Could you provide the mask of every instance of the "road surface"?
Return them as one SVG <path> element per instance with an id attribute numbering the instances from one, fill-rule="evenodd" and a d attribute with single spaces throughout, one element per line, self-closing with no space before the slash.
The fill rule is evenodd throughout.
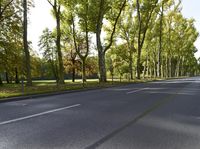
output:
<path id="1" fill-rule="evenodd" d="M 0 103 L 0 149 L 97 149 L 186 149 L 200 149 L 200 77 L 182 79 L 127 85 L 122 87 L 118 87 L 73 93 L 33 99 L 27 100 L 4 103 Z"/>

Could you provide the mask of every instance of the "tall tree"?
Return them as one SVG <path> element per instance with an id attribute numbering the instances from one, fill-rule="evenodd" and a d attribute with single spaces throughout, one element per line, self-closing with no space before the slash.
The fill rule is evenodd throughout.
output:
<path id="1" fill-rule="evenodd" d="M 103 24 L 103 20 L 105 19 L 106 13 L 110 12 L 108 10 L 113 6 L 108 5 L 108 2 L 105 0 L 100 0 L 98 5 L 99 7 L 97 15 L 96 28 L 96 38 L 98 53 L 99 60 L 99 64 L 100 82 L 105 82 L 107 81 L 106 74 L 105 56 L 105 55 L 108 49 L 112 46 L 113 42 L 113 38 L 116 30 L 117 24 L 123 10 L 126 5 L 127 0 L 124 0 L 123 2 L 119 1 L 115 3 L 120 5 L 120 6 L 119 10 L 117 14 L 117 16 L 114 21 L 113 28 L 111 32 L 110 38 L 107 45 L 104 46 L 101 39 L 102 36 L 101 36 Z"/>
<path id="2" fill-rule="evenodd" d="M 162 41 L 163 27 L 163 23 L 164 9 L 164 1 L 161 2 L 160 15 L 160 21 L 159 36 L 159 43 L 158 58 L 158 69 L 157 73 L 160 78 L 161 76 L 161 60 L 162 62 L 161 58 L 162 46 Z"/>
<path id="3" fill-rule="evenodd" d="M 60 84 L 64 84 L 65 83 L 64 80 L 64 68 L 62 55 L 61 46 L 61 4 L 59 0 L 55 0 L 51 1 L 52 0 L 47 0 L 51 6 L 52 6 L 53 10 L 56 20 L 56 26 L 57 36 L 56 43 L 58 56 L 59 68 L 59 79 L 58 83 Z"/>
<path id="4" fill-rule="evenodd" d="M 144 43 L 146 36 L 147 31 L 149 26 L 150 21 L 155 8 L 158 2 L 158 0 L 149 1 L 147 0 L 143 0 L 142 2 L 142 6 L 140 0 L 135 1 L 137 2 L 136 6 L 137 6 L 138 25 L 139 26 L 138 31 L 138 38 L 137 61 L 137 78 L 140 79 L 141 71 L 141 54 Z"/>
<path id="5" fill-rule="evenodd" d="M 23 4 L 16 1 L 9 1 L 9 4 L 8 1 L 0 1 L 1 12 L 0 31 L 0 77 L 4 76 L 3 73 L 5 72 L 7 84 L 8 83 L 12 81 L 9 81 L 15 78 L 15 83 L 19 83 L 19 69 L 22 70 L 21 72 L 20 70 L 20 75 L 23 71 L 21 67 L 25 64 L 22 64 L 22 56 L 23 42 L 22 44 L 23 38 L 23 27 L 21 21 L 22 23 L 22 13 L 18 13 L 23 11 L 21 9 L 21 4 Z M 3 10 L 1 9 L 4 8 Z M 15 73 L 15 77 L 14 76 Z"/>
<path id="6" fill-rule="evenodd" d="M 136 38 L 137 26 L 134 15 L 135 9 L 135 8 L 134 4 L 130 3 L 128 3 L 128 5 L 123 13 L 121 18 L 120 21 L 118 28 L 119 28 L 119 32 L 120 38 L 126 42 L 128 51 L 127 50 L 128 54 L 127 60 L 128 58 L 129 67 L 130 79 L 133 80 L 133 55 L 135 51 L 136 53 L 136 46 L 135 48 Z"/>
<path id="7" fill-rule="evenodd" d="M 27 85 L 30 86 L 32 85 L 31 68 L 30 62 L 31 64 L 30 58 L 30 54 L 28 45 L 27 34 L 27 28 L 28 24 L 27 19 L 27 10 L 28 12 L 27 4 L 27 0 L 23 0 L 23 10 L 24 8 L 23 17 L 24 15 L 23 24 L 23 39 L 24 47 L 25 59 L 26 69 L 26 73 Z"/>
<path id="8" fill-rule="evenodd" d="M 39 46 L 40 48 L 43 52 L 43 56 L 45 60 L 49 63 L 50 63 L 52 71 L 57 82 L 58 84 L 58 76 L 57 63 L 56 54 L 57 54 L 55 43 L 55 38 L 52 32 L 47 28 L 43 31 L 43 33 L 40 37 Z"/>
<path id="9" fill-rule="evenodd" d="M 82 64 L 82 75 L 83 87 L 86 80 L 86 61 L 89 54 L 89 22 L 88 24 L 89 18 L 88 20 L 89 14 L 89 2 L 88 0 L 81 1 L 83 2 L 79 4 L 79 9 L 77 13 L 78 13 L 80 27 L 83 32 L 84 30 L 84 34 L 86 35 L 82 35 L 81 32 L 78 36 L 76 32 L 75 21 L 73 17 L 72 15 L 73 33 L 74 44 L 76 51 L 78 55 L 81 60 Z M 78 37 L 78 41 L 77 39 Z"/>

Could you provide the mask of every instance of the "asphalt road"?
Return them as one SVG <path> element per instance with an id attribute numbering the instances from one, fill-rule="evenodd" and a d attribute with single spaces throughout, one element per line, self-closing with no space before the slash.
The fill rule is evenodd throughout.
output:
<path id="1" fill-rule="evenodd" d="M 193 78 L 165 81 L 128 85 L 121 87 L 110 88 L 74 93 L 53 96 L 27 100 L 4 103 L 0 103 L 0 149 L 96 149 L 94 148 L 103 149 L 200 149 L 200 77 Z"/>

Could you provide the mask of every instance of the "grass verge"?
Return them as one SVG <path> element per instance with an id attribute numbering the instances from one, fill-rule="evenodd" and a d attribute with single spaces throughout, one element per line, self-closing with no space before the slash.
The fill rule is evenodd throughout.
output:
<path id="1" fill-rule="evenodd" d="M 22 85 L 20 84 L 5 84 L 0 86 L 0 100 L 8 100 L 5 98 L 22 96 L 28 95 L 32 95 L 48 93 L 52 93 L 62 91 L 68 91 L 86 89 L 101 88 L 114 86 L 123 85 L 131 83 L 135 83 L 146 82 L 157 80 L 164 80 L 162 79 L 150 79 L 134 80 L 130 81 L 124 80 L 123 79 L 121 83 L 119 80 L 114 80 L 114 82 L 113 82 L 110 80 L 107 81 L 109 82 L 103 83 L 104 84 L 98 82 L 98 80 L 92 79 L 91 80 L 87 80 L 87 83 L 85 83 L 84 89 L 80 79 L 73 83 L 69 80 L 67 80 L 65 81 L 65 85 L 57 85 L 55 81 L 53 80 L 39 80 L 33 81 L 33 86 L 29 87 L 28 86 L 24 86 L 24 91 L 22 91 Z"/>

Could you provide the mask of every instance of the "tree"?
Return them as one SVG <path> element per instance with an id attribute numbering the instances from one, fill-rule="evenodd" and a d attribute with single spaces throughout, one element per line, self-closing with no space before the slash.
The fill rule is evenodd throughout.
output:
<path id="1" fill-rule="evenodd" d="M 22 62 L 22 53 L 23 45 L 22 43 L 23 39 L 22 37 L 23 33 L 21 21 L 22 16 L 21 15 L 21 7 L 20 9 L 21 3 L 18 2 L 20 1 L 4 1 L 4 0 L 0 2 L 0 5 L 1 19 L 0 24 L 1 28 L 0 29 L 1 34 L 0 35 L 0 76 L 2 81 L 2 77 L 4 73 L 5 75 L 7 84 L 8 83 L 12 82 L 13 79 L 15 79 L 15 83 L 19 83 L 19 70 L 21 70 L 20 75 L 23 72 L 22 67 L 24 65 Z"/>
<path id="2" fill-rule="evenodd" d="M 51 67 L 51 69 L 58 84 L 58 78 L 57 61 L 56 55 L 57 53 L 55 44 L 55 40 L 56 40 L 52 32 L 47 28 L 43 31 L 43 33 L 40 37 L 39 46 L 42 51 L 43 49 L 43 56 L 45 60 L 49 63 L 50 63 Z"/>
<path id="3" fill-rule="evenodd" d="M 9 8 L 12 8 L 12 3 L 15 1 L 13 0 L 1 0 L 0 3 L 0 22 L 2 22 L 7 18 L 8 18 L 14 14 L 12 10 Z"/>
<path id="4" fill-rule="evenodd" d="M 72 18 L 72 22 L 74 46 L 78 55 L 82 62 L 82 75 L 83 87 L 86 80 L 86 60 L 89 54 L 89 31 L 88 22 L 89 4 L 88 0 L 84 0 L 83 2 L 79 4 L 79 11 L 76 13 L 78 13 L 80 28 L 85 32 L 85 36 L 80 33 L 77 36 L 75 22 L 73 15 Z"/>
<path id="5" fill-rule="evenodd" d="M 24 8 L 23 12 L 24 10 L 23 14 L 24 18 L 23 23 L 23 40 L 24 48 L 25 58 L 26 74 L 27 84 L 28 86 L 32 86 L 32 82 L 31 71 L 31 67 L 30 62 L 31 64 L 30 58 L 30 54 L 28 45 L 27 34 L 27 9 L 28 11 L 27 6 L 27 0 L 23 0 L 23 10 Z"/>
<path id="6" fill-rule="evenodd" d="M 105 0 L 100 0 L 98 5 L 99 7 L 97 15 L 96 26 L 96 39 L 97 47 L 98 51 L 99 63 L 100 82 L 106 82 L 106 70 L 105 59 L 105 55 L 108 49 L 112 46 L 113 42 L 113 38 L 115 33 L 118 21 L 123 10 L 126 5 L 127 0 L 125 0 L 122 2 L 117 1 L 113 2 L 117 5 L 120 5 L 119 12 L 117 13 L 117 17 L 115 19 L 113 24 L 113 28 L 111 32 L 110 38 L 107 45 L 104 46 L 104 45 L 101 40 L 101 36 L 103 24 L 103 20 L 104 20 L 108 12 L 109 14 L 110 12 L 109 10 L 113 7 L 107 3 L 109 2 Z"/>
<path id="7" fill-rule="evenodd" d="M 66 40 L 65 45 L 65 49 L 66 49 L 65 53 L 64 64 L 67 71 L 68 69 L 69 74 L 70 72 L 72 77 L 72 82 L 76 82 L 75 81 L 76 74 L 79 69 L 79 63 L 80 63 L 78 59 L 77 58 L 77 53 L 74 47 L 74 42 L 71 40 Z"/>
<path id="8" fill-rule="evenodd" d="M 54 15 L 56 19 L 56 25 L 57 23 L 56 27 L 57 35 L 56 43 L 58 56 L 59 68 L 59 79 L 58 83 L 60 84 L 64 84 L 65 83 L 64 80 L 64 68 L 62 56 L 61 45 L 61 4 L 59 0 L 53 0 L 53 3 L 51 0 L 47 0 L 52 7 L 53 9 Z"/>
<path id="9" fill-rule="evenodd" d="M 141 3 L 139 0 L 137 0 L 137 5 L 136 3 L 137 9 L 138 25 L 139 26 L 138 31 L 138 40 L 137 57 L 137 78 L 140 79 L 141 70 L 140 65 L 141 67 L 141 54 L 144 42 L 146 37 L 146 33 L 148 29 L 151 18 L 155 8 L 158 2 L 158 0 L 149 1 L 145 0 L 142 1 L 142 6 Z"/>
<path id="10" fill-rule="evenodd" d="M 127 53 L 129 53 L 127 57 L 128 63 L 129 63 L 129 67 L 130 79 L 133 80 L 133 55 L 135 51 L 136 53 L 136 46 L 135 48 L 136 38 L 137 26 L 134 15 L 135 9 L 135 8 L 134 4 L 130 3 L 128 3 L 128 6 L 127 6 L 125 11 L 124 11 L 120 20 L 118 32 L 119 32 L 120 38 L 121 39 L 125 41 L 127 45 L 127 49 L 128 49 Z"/>

